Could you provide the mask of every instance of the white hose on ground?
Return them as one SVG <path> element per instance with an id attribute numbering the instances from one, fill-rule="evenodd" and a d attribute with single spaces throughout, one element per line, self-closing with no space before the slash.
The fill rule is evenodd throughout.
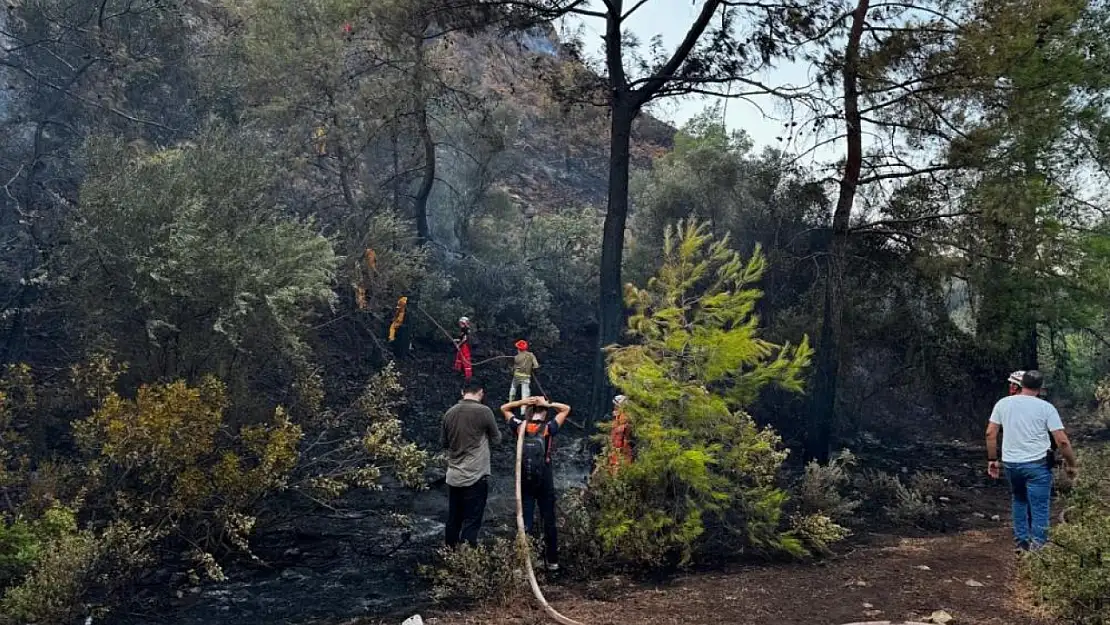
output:
<path id="1" fill-rule="evenodd" d="M 560 614 L 546 601 L 539 586 L 533 570 L 531 559 L 531 548 L 525 528 L 523 512 L 522 495 L 522 467 L 523 445 L 526 425 L 522 424 L 518 427 L 516 449 L 515 491 L 516 499 L 516 517 L 518 533 L 518 550 L 523 561 L 526 573 L 533 595 L 548 615 L 555 621 L 563 625 L 582 625 L 581 623 Z"/>

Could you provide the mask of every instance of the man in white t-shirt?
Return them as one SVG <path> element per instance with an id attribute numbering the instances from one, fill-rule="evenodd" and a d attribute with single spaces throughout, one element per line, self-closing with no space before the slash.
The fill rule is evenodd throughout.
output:
<path id="1" fill-rule="evenodd" d="M 1048 460 L 1048 453 L 1054 438 L 1059 452 L 1065 458 L 1067 474 L 1074 479 L 1077 469 L 1076 458 L 1058 412 L 1052 404 L 1037 397 L 1043 386 L 1043 376 L 1039 371 L 1029 370 L 1022 375 L 1020 393 L 998 400 L 991 414 L 986 434 L 988 458 L 988 474 L 993 478 L 999 478 L 1003 467 L 1010 485 L 1012 498 L 1013 532 L 1019 550 L 1037 549 L 1046 543 L 1049 524 L 1053 475 Z M 998 434 L 1001 429 L 1003 435 L 1000 466 L 998 454 Z"/>

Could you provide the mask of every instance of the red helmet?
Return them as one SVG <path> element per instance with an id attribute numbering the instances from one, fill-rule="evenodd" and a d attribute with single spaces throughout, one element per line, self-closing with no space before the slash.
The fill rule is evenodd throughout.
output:
<path id="1" fill-rule="evenodd" d="M 517 349 L 522 350 L 527 350 L 528 348 L 528 344 L 525 340 L 521 339 L 521 340 L 516 341 L 515 346 Z"/>

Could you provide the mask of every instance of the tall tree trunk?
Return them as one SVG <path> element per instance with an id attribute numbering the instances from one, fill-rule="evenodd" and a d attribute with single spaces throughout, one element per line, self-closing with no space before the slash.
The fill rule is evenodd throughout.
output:
<path id="1" fill-rule="evenodd" d="M 424 37 L 429 24 L 423 20 L 413 32 L 414 54 L 414 67 L 412 72 L 414 103 L 417 110 L 417 129 L 423 149 L 424 165 L 420 185 L 414 198 L 414 213 L 419 244 L 423 245 L 430 240 L 430 230 L 428 220 L 428 203 L 434 185 L 436 173 L 436 146 L 430 130 L 428 119 L 428 98 L 425 87 L 426 75 L 426 61 L 424 47 Z"/>
<path id="2" fill-rule="evenodd" d="M 420 184 L 414 196 L 413 212 L 416 225 L 418 245 L 423 246 L 431 240 L 428 216 L 428 207 L 436 176 L 436 145 L 430 129 L 428 111 L 429 102 L 425 82 L 428 78 L 425 71 L 427 69 L 424 46 L 428 23 L 422 20 L 413 30 L 413 42 L 414 64 L 412 74 L 413 100 L 416 110 L 417 130 L 423 151 L 423 167 Z M 420 308 L 419 293 L 422 282 L 419 278 L 412 286 L 408 299 L 406 319 L 398 331 L 395 339 L 394 354 L 397 359 L 405 359 L 409 354 L 412 342 L 413 316 Z"/>
<path id="3" fill-rule="evenodd" d="M 633 122 L 643 106 L 659 95 L 664 86 L 674 79 L 679 69 L 688 58 L 716 12 L 723 4 L 722 0 L 706 0 L 698 16 L 673 54 L 658 72 L 634 88 L 630 87 L 623 63 L 623 43 L 622 24 L 627 16 L 623 0 L 605 0 L 606 26 L 605 45 L 611 119 L 608 203 L 604 227 L 600 273 L 600 285 L 598 349 L 595 358 L 593 394 L 586 420 L 586 429 L 591 432 L 597 419 L 608 413 L 609 399 L 612 392 L 605 368 L 604 348 L 619 339 L 624 313 L 621 276 L 624 234 L 629 204 L 628 190 L 629 180 L 631 132 Z"/>
<path id="4" fill-rule="evenodd" d="M 597 420 L 606 414 L 612 392 L 605 368 L 604 348 L 618 341 L 624 310 L 621 276 L 624 236 L 629 205 L 629 181 L 631 132 L 637 109 L 634 104 L 617 98 L 614 102 L 612 109 L 609 164 L 609 186 L 606 218 L 604 223 L 600 273 L 598 345 L 594 365 L 594 384 L 589 413 L 586 417 L 586 427 L 589 431 Z"/>
<path id="5" fill-rule="evenodd" d="M 844 107 L 847 143 L 847 153 L 832 221 L 832 235 L 826 260 L 826 276 L 823 302 L 822 325 L 817 347 L 817 361 L 814 373 L 805 451 L 808 458 L 824 462 L 828 460 L 833 441 L 838 378 L 839 374 L 841 327 L 844 307 L 842 285 L 849 231 L 850 219 L 859 182 L 862 163 L 862 131 L 859 107 L 859 70 L 860 44 L 869 7 L 869 0 L 860 0 L 853 14 L 845 54 L 843 70 Z"/>
<path id="6" fill-rule="evenodd" d="M 436 173 L 436 147 L 428 124 L 427 103 L 423 100 L 418 118 L 419 132 L 424 152 L 424 164 L 421 182 L 414 199 L 414 210 L 417 230 L 418 242 L 422 245 L 430 240 L 430 231 L 428 219 L 428 203 L 434 184 Z"/>

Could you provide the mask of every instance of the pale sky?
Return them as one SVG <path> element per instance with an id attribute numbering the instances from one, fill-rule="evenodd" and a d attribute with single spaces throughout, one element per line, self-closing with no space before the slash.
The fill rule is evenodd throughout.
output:
<path id="1" fill-rule="evenodd" d="M 725 107 L 725 122 L 730 129 L 743 129 L 751 136 L 758 150 L 764 146 L 784 148 L 794 152 L 804 151 L 813 145 L 813 139 L 798 138 L 792 145 L 776 140 L 782 133 L 783 121 L 789 114 L 770 96 L 755 96 L 753 104 L 742 99 L 719 100 Z M 695 19 L 702 3 L 689 0 L 650 0 L 628 19 L 626 28 L 637 34 L 645 46 L 656 35 L 660 35 L 668 52 L 677 46 Z M 652 114 L 678 126 L 710 106 L 713 100 L 705 97 L 692 98 L 667 98 L 653 105 Z M 600 59 L 603 51 L 602 35 L 604 28 L 603 20 L 592 18 L 576 18 L 561 25 L 567 32 L 582 27 L 588 55 Z M 776 86 L 792 85 L 799 86 L 809 83 L 808 69 L 805 65 L 784 63 L 759 78 L 764 82 Z M 832 146 L 832 150 L 824 149 L 814 153 L 814 157 L 823 163 L 840 155 L 840 146 Z"/>

